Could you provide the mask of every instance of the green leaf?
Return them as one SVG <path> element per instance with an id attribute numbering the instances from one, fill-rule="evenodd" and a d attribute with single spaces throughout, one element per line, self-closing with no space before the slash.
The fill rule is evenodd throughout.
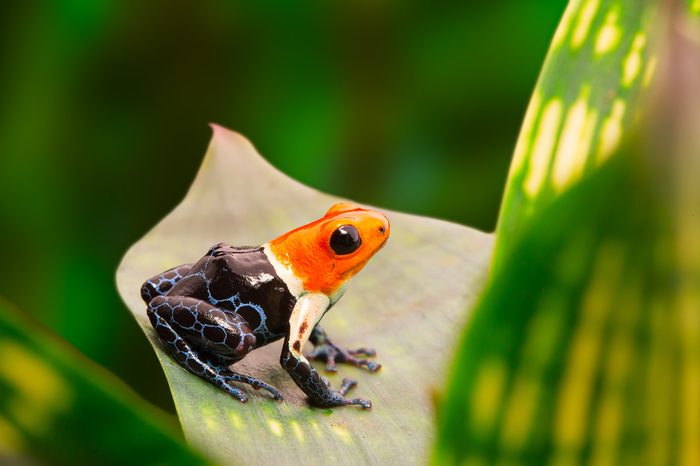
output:
<path id="1" fill-rule="evenodd" d="M 0 408 L 0 464 L 35 464 L 34 462 L 71 465 L 80 464 L 118 465 L 131 464 L 170 464 L 193 465 L 209 464 L 203 458 L 193 452 L 174 435 L 174 430 L 164 415 L 135 395 L 121 381 L 85 359 L 62 342 L 47 334 L 35 324 L 23 320 L 9 304 L 0 299 Z"/>
<path id="2" fill-rule="evenodd" d="M 658 56 L 650 51 L 656 39 L 660 3 L 655 1 L 577 0 L 571 2 L 564 14 L 553 40 L 528 108 L 515 150 L 497 227 L 497 243 L 495 247 L 495 267 L 501 264 L 509 249 L 516 241 L 535 211 L 547 205 L 569 186 L 603 164 L 615 150 L 637 115 L 643 91 L 648 88 L 658 64 Z"/>
<path id="3" fill-rule="evenodd" d="M 539 198 L 522 198 L 503 212 L 503 224 L 516 225 L 517 237 L 501 239 L 508 244 L 463 337 L 440 412 L 437 443 L 432 459 L 437 464 L 596 464 L 632 465 L 698 464 L 700 456 L 700 219 L 696 210 L 700 202 L 700 133 L 700 24 L 694 2 L 601 2 L 591 22 L 598 25 L 613 7 L 624 17 L 629 13 L 647 18 L 648 52 L 658 60 L 657 76 L 649 90 L 633 99 L 634 117 L 620 131 L 620 140 L 601 161 L 589 162 L 606 137 L 603 130 L 576 164 L 586 168 L 556 194 L 543 187 Z M 570 80 L 576 88 L 581 70 L 572 59 L 567 67 L 562 57 L 556 76 L 543 75 L 565 88 Z M 625 70 L 616 66 L 617 73 L 590 85 L 592 96 L 598 87 L 614 88 Z M 522 176 L 511 176 L 511 195 L 522 188 Z M 594 2 L 587 1 L 571 6 L 573 18 Z M 596 43 L 595 33 L 581 47 Z M 606 66 L 591 58 L 590 67 Z"/>
<path id="4" fill-rule="evenodd" d="M 167 376 L 187 440 L 222 463 L 265 464 L 355 464 L 363 462 L 412 464 L 426 460 L 434 429 L 431 390 L 441 382 L 458 333 L 466 318 L 464 311 L 472 302 L 484 279 L 492 244 L 492 236 L 451 223 L 387 211 L 393 232 L 386 246 L 354 280 L 344 298 L 324 317 L 324 328 L 339 345 L 374 347 L 384 368 L 375 375 L 353 367 L 339 367 L 338 375 L 328 376 L 333 386 L 338 388 L 343 375 L 359 380 L 355 395 L 373 400 L 373 408 L 369 412 L 351 408 L 315 409 L 308 407 L 305 397 L 279 365 L 280 342 L 258 349 L 235 366 L 239 372 L 255 376 L 279 388 L 286 400 L 277 403 L 262 393 L 251 392 L 248 404 L 241 404 L 212 385 L 185 371 L 163 352 L 148 321 L 139 291 L 144 280 L 170 267 L 200 258 L 212 244 L 223 241 L 236 245 L 259 244 L 321 216 L 338 199 L 315 191 L 290 179 L 265 162 L 242 136 L 215 126 L 212 143 L 190 192 L 177 208 L 128 251 L 117 273 L 118 290 L 155 348 Z M 147 200 L 134 208 L 149 208 Z"/>

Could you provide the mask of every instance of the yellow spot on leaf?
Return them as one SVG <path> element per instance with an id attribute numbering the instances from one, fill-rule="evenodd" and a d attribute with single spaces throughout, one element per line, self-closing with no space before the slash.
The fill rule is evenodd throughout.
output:
<path id="1" fill-rule="evenodd" d="M 650 307 L 650 322 L 649 327 L 652 331 L 650 341 L 649 370 L 647 374 L 646 393 L 646 401 L 647 425 L 654 426 L 655 434 L 649 437 L 649 451 L 648 456 L 649 464 L 666 464 L 670 455 L 674 409 L 675 397 L 672 384 L 668 382 L 674 378 L 674 354 L 667 349 L 672 346 L 671 342 L 674 337 L 672 329 L 673 323 L 667 311 L 674 306 L 668 302 L 665 296 L 652 295 L 652 301 Z"/>
<path id="2" fill-rule="evenodd" d="M 331 425 L 330 428 L 340 439 L 344 444 L 348 445 L 352 443 L 352 437 L 349 431 L 344 427 L 337 425 Z"/>
<path id="3" fill-rule="evenodd" d="M 692 287 L 684 286 L 684 290 L 678 296 L 679 323 L 678 333 L 681 337 L 682 357 L 679 405 L 682 406 L 680 423 L 681 431 L 681 441 L 679 459 L 679 464 L 696 464 L 700 456 L 700 386 L 700 316 L 698 312 L 700 308 L 700 297 L 696 285 Z"/>
<path id="4" fill-rule="evenodd" d="M 540 110 L 541 102 L 541 95 L 539 90 L 535 89 L 526 113 L 514 153 L 512 168 L 511 170 L 513 174 L 519 172 L 523 165 L 529 148 L 530 148 L 533 128 L 534 123 Z"/>
<path id="5" fill-rule="evenodd" d="M 520 374 L 516 379 L 514 385 L 513 390 L 509 398 L 506 410 L 501 440 L 505 447 L 505 451 L 516 451 L 520 449 L 525 445 L 528 435 L 532 429 L 535 421 L 535 411 L 538 404 L 538 398 L 540 391 L 540 386 L 535 374 Z"/>
<path id="6" fill-rule="evenodd" d="M 471 401 L 472 418 L 474 422 L 473 429 L 477 432 L 487 431 L 491 429 L 496 418 L 498 408 L 504 386 L 507 371 L 503 362 L 499 360 L 491 360 L 483 363 L 481 368 L 477 376 L 474 390 Z"/>
<path id="7" fill-rule="evenodd" d="M 232 426 L 237 430 L 243 430 L 244 425 L 242 419 L 237 413 L 231 412 L 229 414 L 229 420 Z"/>
<path id="8" fill-rule="evenodd" d="M 272 434 L 280 438 L 283 434 L 283 427 L 281 423 L 279 421 L 270 419 L 267 423 L 269 429 Z"/>
<path id="9" fill-rule="evenodd" d="M 624 281 L 628 285 L 622 289 L 622 298 L 617 300 L 615 306 L 616 310 L 612 315 L 611 334 L 608 338 L 610 346 L 606 354 L 603 372 L 601 393 L 597 413 L 593 415 L 595 419 L 593 434 L 592 464 L 602 466 L 607 465 L 614 466 L 616 462 L 616 455 L 619 445 L 623 416 L 623 409 L 625 402 L 625 389 L 634 355 L 633 348 L 634 343 L 632 334 L 634 331 L 635 319 L 639 314 L 641 303 L 640 295 L 641 287 L 638 273 L 633 276 L 626 272 Z"/>
<path id="10" fill-rule="evenodd" d="M 545 369 L 556 356 L 555 351 L 564 328 L 564 321 L 563 316 L 570 305 L 564 293 L 552 290 L 542 297 L 537 306 L 537 312 L 528 325 L 526 331 L 526 340 L 522 349 L 522 356 L 528 365 L 521 370 L 530 372 Z"/>
<path id="11" fill-rule="evenodd" d="M 2 458 L 3 454 L 14 453 L 18 453 L 24 449 L 24 441 L 21 433 L 10 423 L 7 420 L 0 416 L 0 454 Z"/>
<path id="12" fill-rule="evenodd" d="M 584 143 L 589 143 L 582 138 L 584 131 L 586 120 L 587 111 L 588 89 L 586 88 L 569 110 L 566 117 L 554 161 L 552 180 L 555 190 L 560 191 L 564 189 L 573 179 L 579 175 L 585 163 L 586 153 L 580 154 L 578 150 L 579 144 Z M 582 155 L 583 160 L 576 160 Z"/>
<path id="13" fill-rule="evenodd" d="M 613 7 L 607 15 L 603 24 L 597 36 L 595 46 L 595 54 L 600 55 L 604 54 L 614 49 L 617 45 L 621 36 L 621 30 L 617 23 L 619 15 L 618 7 Z"/>
<path id="14" fill-rule="evenodd" d="M 623 62 L 622 85 L 628 87 L 632 84 L 639 74 L 642 66 L 642 55 L 644 47 L 646 43 L 646 35 L 643 33 L 638 33 L 633 40 L 631 48 Z"/>
<path id="15" fill-rule="evenodd" d="M 574 2 L 570 2 L 566 9 L 558 26 L 554 36 L 552 40 L 551 49 L 558 47 L 562 42 L 568 33 L 570 29 L 571 19 L 573 17 L 576 10 L 576 6 Z"/>
<path id="16" fill-rule="evenodd" d="M 587 0 L 580 8 L 578 16 L 578 20 L 574 29 L 571 45 L 572 49 L 576 49 L 582 45 L 588 34 L 591 24 L 599 5 L 599 0 Z"/>
<path id="17" fill-rule="evenodd" d="M 322 437 L 323 435 L 317 421 L 313 420 L 309 423 L 314 433 L 317 437 Z"/>
<path id="18" fill-rule="evenodd" d="M 304 433 L 300 426 L 298 422 L 294 420 L 290 422 L 290 427 L 292 431 L 293 434 L 298 442 L 303 444 L 305 442 L 305 438 Z"/>
<path id="19" fill-rule="evenodd" d="M 529 162 L 529 170 L 524 183 L 525 192 L 532 198 L 537 195 L 544 181 L 548 168 L 560 123 L 562 110 L 562 105 L 560 99 L 553 97 L 544 109 L 538 129 L 536 137 L 533 143 L 533 147 Z"/>
<path id="20" fill-rule="evenodd" d="M 596 161 L 599 166 L 604 161 L 617 149 L 622 133 L 622 121 L 625 111 L 625 104 L 623 100 L 619 98 L 613 102 L 611 114 L 604 120 L 601 128 L 600 137 L 600 144 L 598 149 Z"/>
<path id="21" fill-rule="evenodd" d="M 593 138 L 598 121 L 598 111 L 594 109 L 590 109 L 585 122 L 577 148 L 577 153 L 575 159 L 576 163 L 572 169 L 572 180 L 579 178 L 584 171 L 591 149 L 590 149 L 593 142 Z"/>
<path id="22" fill-rule="evenodd" d="M 617 244 L 608 243 L 601 246 L 597 253 L 590 285 L 585 294 L 580 312 L 580 319 L 574 333 L 556 407 L 554 439 L 558 456 L 562 454 L 577 454 L 584 445 L 587 422 L 587 417 L 590 413 L 590 402 L 594 386 L 597 361 L 600 353 L 606 318 L 610 314 L 612 301 L 621 277 L 622 264 L 624 257 L 623 251 Z"/>
<path id="23" fill-rule="evenodd" d="M 60 375 L 42 361 L 19 344 L 9 341 L 2 341 L 0 347 L 0 379 L 4 379 L 11 387 L 10 393 L 4 397 L 10 411 L 18 422 L 26 429 L 38 434 L 46 432 L 50 427 L 51 420 L 60 412 L 67 409 L 71 403 L 73 395 L 69 387 Z"/>
<path id="24" fill-rule="evenodd" d="M 201 411 L 202 417 L 208 430 L 214 431 L 219 429 L 219 428 L 214 411 L 212 410 L 210 406 L 202 406 Z"/>
<path id="25" fill-rule="evenodd" d="M 690 10 L 691 14 L 696 14 L 696 15 L 700 14 L 700 0 L 691 0 L 690 5 Z"/>

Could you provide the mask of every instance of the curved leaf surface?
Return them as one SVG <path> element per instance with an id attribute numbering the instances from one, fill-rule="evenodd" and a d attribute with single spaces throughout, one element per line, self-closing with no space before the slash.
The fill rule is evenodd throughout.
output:
<path id="1" fill-rule="evenodd" d="M 25 321 L 11 305 L 0 298 L 0 464 L 46 464 L 65 465 L 86 464 L 119 465 L 136 463 L 146 465 L 178 464 L 183 465 L 202 465 L 209 464 L 205 459 L 191 450 L 175 433 L 170 419 L 130 391 L 121 381 L 84 358 L 58 338 L 45 332 L 34 323 Z"/>
<path id="2" fill-rule="evenodd" d="M 147 319 L 139 293 L 142 281 L 172 266 L 198 259 L 215 243 L 224 241 L 235 245 L 260 244 L 284 232 L 321 216 L 337 199 L 297 183 L 270 166 L 241 135 L 214 126 L 214 137 L 194 184 L 180 205 L 128 251 L 117 273 L 118 290 L 153 345 L 165 371 L 185 433 L 190 442 L 221 463 L 265 464 L 357 464 L 365 461 L 380 464 L 412 464 L 425 462 L 433 437 L 434 425 L 430 389 L 441 381 L 459 331 L 467 320 L 463 309 L 469 308 L 484 279 L 492 245 L 492 236 L 456 224 L 387 211 L 393 231 L 387 245 L 354 280 L 345 296 L 324 318 L 324 328 L 337 343 L 351 347 L 374 346 L 384 367 L 376 374 L 341 365 L 337 375 L 327 376 L 337 389 L 343 376 L 355 377 L 360 383 L 353 395 L 373 400 L 373 409 L 367 412 L 352 408 L 326 409 L 309 408 L 304 395 L 279 366 L 280 342 L 256 350 L 235 366 L 237 371 L 256 376 L 280 389 L 286 400 L 275 403 L 264 394 L 251 391 L 248 404 L 242 404 L 178 366 L 162 350 Z"/>
<path id="3" fill-rule="evenodd" d="M 625 113 L 634 112 L 627 123 L 618 122 L 614 144 L 608 146 L 604 128 L 579 154 L 580 134 L 569 141 L 578 154 L 572 160 L 585 169 L 555 196 L 541 190 L 538 199 L 505 206 L 503 222 L 512 214 L 519 233 L 516 238 L 498 238 L 512 243 L 492 277 L 462 339 L 441 412 L 438 439 L 433 458 L 434 464 L 667 465 L 700 465 L 700 218 L 697 214 L 700 203 L 700 132 L 700 3 L 676 1 L 654 2 L 585 0 L 571 3 L 571 19 L 589 15 L 590 23 L 600 25 L 582 46 L 592 48 L 605 29 L 605 16 L 617 10 L 622 18 L 642 16 L 648 20 L 641 31 L 634 21 L 619 30 L 620 38 L 649 37 L 648 52 L 659 64 L 651 86 L 627 105 L 626 96 L 612 93 L 608 100 L 624 102 Z M 591 68 L 601 67 L 596 93 L 616 87 L 628 69 L 616 62 L 591 61 Z M 580 86 L 578 62 L 560 57 L 558 73 L 547 77 L 563 88 Z M 523 177 L 511 176 L 511 194 L 515 200 Z M 559 161 L 552 151 L 544 154 L 547 165 Z M 600 161 L 597 147 L 611 148 Z M 596 112 L 603 104 L 586 110 Z"/>
<path id="4" fill-rule="evenodd" d="M 525 116 L 512 161 L 498 223 L 494 263 L 497 267 L 507 256 L 507 252 L 528 224 L 534 212 L 547 206 L 550 202 L 585 175 L 597 169 L 614 154 L 620 142 L 634 123 L 645 93 L 657 69 L 658 56 L 653 50 L 661 16 L 660 1 L 574 0 L 568 5 L 557 29 Z"/>

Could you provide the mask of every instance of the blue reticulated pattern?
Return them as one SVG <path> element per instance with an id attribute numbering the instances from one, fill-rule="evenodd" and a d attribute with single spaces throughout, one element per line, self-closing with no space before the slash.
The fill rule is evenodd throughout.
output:
<path id="1" fill-rule="evenodd" d="M 215 385 L 240 401 L 247 401 L 247 395 L 231 382 L 240 382 L 268 391 L 276 399 L 281 399 L 279 392 L 269 385 L 255 378 L 234 372 L 229 366 L 241 360 L 249 351 L 285 336 L 280 362 L 296 383 L 309 397 L 312 404 L 326 407 L 352 404 L 369 409 L 371 402 L 360 399 L 345 399 L 344 394 L 357 382 L 347 378 L 339 391 L 333 391 L 326 380 L 300 355 L 301 343 L 295 339 L 293 353 L 290 340 L 290 318 L 297 299 L 278 275 L 266 255 L 263 247 L 233 247 L 222 242 L 212 247 L 196 264 L 178 266 L 148 280 L 142 286 L 141 295 L 148 305 L 147 314 L 155 330 L 173 359 L 189 371 Z M 374 355 L 372 350 L 354 351 L 344 350 L 332 344 L 323 330 L 317 327 L 312 332 L 312 342 L 315 347 L 313 357 L 327 360 L 327 367 L 334 369 L 336 360 L 374 370 L 380 366 L 354 356 L 359 352 Z"/>
<path id="2" fill-rule="evenodd" d="M 148 280 L 142 285 L 141 292 L 142 299 L 147 303 L 157 296 L 165 295 L 172 287 L 190 271 L 192 264 L 184 264 L 168 270 Z"/>
<path id="3" fill-rule="evenodd" d="M 212 304 L 218 307 L 223 307 L 232 311 L 235 315 L 240 315 L 249 309 L 257 313 L 261 321 L 256 328 L 252 330 L 257 340 L 257 346 L 262 346 L 283 336 L 285 334 L 272 333 L 267 326 L 267 315 L 260 305 L 250 302 L 242 302 L 238 293 L 225 299 L 217 299 L 212 296 L 208 289 L 209 295 L 208 301 Z"/>
<path id="4" fill-rule="evenodd" d="M 241 401 L 246 401 L 248 396 L 229 382 L 239 382 L 248 384 L 257 389 L 261 388 L 271 393 L 275 399 L 283 398 L 275 388 L 255 378 L 231 371 L 227 366 L 240 359 L 255 346 L 255 338 L 248 328 L 246 322 L 239 316 L 222 310 L 194 298 L 158 296 L 149 303 L 147 312 L 153 326 L 174 359 L 189 371 L 213 383 Z M 197 341 L 198 350 L 180 335 L 186 334 L 190 341 Z M 179 332 L 175 330 L 174 326 L 178 327 Z"/>
<path id="5" fill-rule="evenodd" d="M 229 382 L 239 382 L 248 384 L 257 389 L 261 388 L 271 393 L 275 399 L 282 399 L 280 393 L 273 387 L 255 378 L 234 372 L 228 366 L 241 359 L 256 346 L 256 333 L 264 338 L 276 338 L 265 326 L 265 315 L 261 307 L 252 303 L 243 303 L 237 294 L 225 299 L 216 299 L 209 293 L 211 303 L 193 297 L 169 296 L 165 294 L 190 271 L 191 265 L 186 265 L 171 269 L 147 281 L 142 288 L 142 296 L 148 303 L 147 314 L 154 328 L 173 358 L 187 370 L 219 387 L 242 402 L 247 400 L 245 393 Z M 252 309 L 261 316 L 261 322 L 255 330 L 251 330 L 246 319 L 236 312 L 244 307 Z"/>

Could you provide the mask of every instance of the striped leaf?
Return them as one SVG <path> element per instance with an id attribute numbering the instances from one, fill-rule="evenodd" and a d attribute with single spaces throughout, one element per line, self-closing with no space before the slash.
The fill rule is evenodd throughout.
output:
<path id="1" fill-rule="evenodd" d="M 438 439 L 433 458 L 435 464 L 700 465 L 700 216 L 696 213 L 700 200 L 700 132 L 700 27 L 698 2 L 600 2 L 588 0 L 571 5 L 563 21 L 540 81 L 565 91 L 581 92 L 580 75 L 597 76 L 589 85 L 589 96 L 610 94 L 599 106 L 585 105 L 583 121 L 603 118 L 590 137 L 583 129 L 570 138 L 566 137 L 567 120 L 577 104 L 564 104 L 551 95 L 534 98 L 533 127 L 556 129 L 534 131 L 533 148 L 520 146 L 512 171 L 499 234 L 500 256 L 499 262 L 465 332 L 440 411 Z M 634 45 L 635 37 L 646 37 L 635 86 L 645 86 L 645 69 L 658 68 L 649 91 L 623 94 L 628 58 L 610 62 L 611 71 L 594 55 L 612 11 L 618 11 L 617 18 L 642 18 L 620 26 L 613 43 Z M 566 169 L 558 172 L 559 156 L 575 149 Z M 592 73 L 574 53 L 587 48 Z M 543 156 L 536 149 L 548 132 L 550 138 Z M 586 34 L 577 32 L 581 20 L 590 16 Z M 606 126 L 614 116 L 616 103 L 622 118 L 611 126 Z M 529 140 L 528 121 L 520 142 Z"/>
<path id="2" fill-rule="evenodd" d="M 174 435 L 174 431 L 164 415 L 135 395 L 120 381 L 72 351 L 65 344 L 24 319 L 8 304 L 0 298 L 0 464 L 44 464 L 65 465 L 88 464 L 111 465 L 137 464 L 150 465 L 176 464 L 181 465 L 203 465 L 209 463 L 192 451 Z"/>
<path id="3" fill-rule="evenodd" d="M 514 153 L 497 229 L 495 263 L 500 264 L 509 247 L 513 244 L 535 211 L 545 206 L 586 173 L 596 170 L 611 156 L 634 120 L 643 96 L 655 73 L 658 59 L 651 46 L 656 40 L 660 2 L 648 0 L 573 0 L 566 10 L 557 30 L 529 105 Z"/>
<path id="4" fill-rule="evenodd" d="M 484 279 L 492 244 L 492 236 L 451 223 L 386 211 L 392 224 L 391 237 L 386 246 L 354 280 L 345 295 L 323 319 L 324 327 L 335 342 L 352 347 L 367 345 L 375 348 L 383 368 L 377 374 L 340 364 L 337 375 L 327 375 L 335 389 L 345 375 L 359 380 L 356 395 L 373 401 L 370 412 L 347 407 L 330 410 L 309 408 L 306 398 L 279 364 L 281 341 L 256 350 L 234 366 L 239 372 L 257 377 L 280 389 L 285 401 L 277 402 L 262 393 L 249 390 L 249 400 L 245 405 L 178 366 L 162 349 L 146 316 L 146 307 L 138 294 L 144 280 L 166 269 L 201 257 L 213 243 L 226 242 L 236 245 L 260 244 L 286 231 L 320 217 L 338 199 L 303 186 L 274 169 L 258 155 L 248 141 L 234 133 L 218 127 L 195 182 L 180 205 L 128 251 L 117 273 L 118 290 L 155 348 L 167 376 L 186 437 L 190 443 L 223 464 L 422 464 L 427 459 L 434 432 L 431 389 L 444 379 L 444 369 L 466 318 L 464 311 L 472 303 Z"/>

